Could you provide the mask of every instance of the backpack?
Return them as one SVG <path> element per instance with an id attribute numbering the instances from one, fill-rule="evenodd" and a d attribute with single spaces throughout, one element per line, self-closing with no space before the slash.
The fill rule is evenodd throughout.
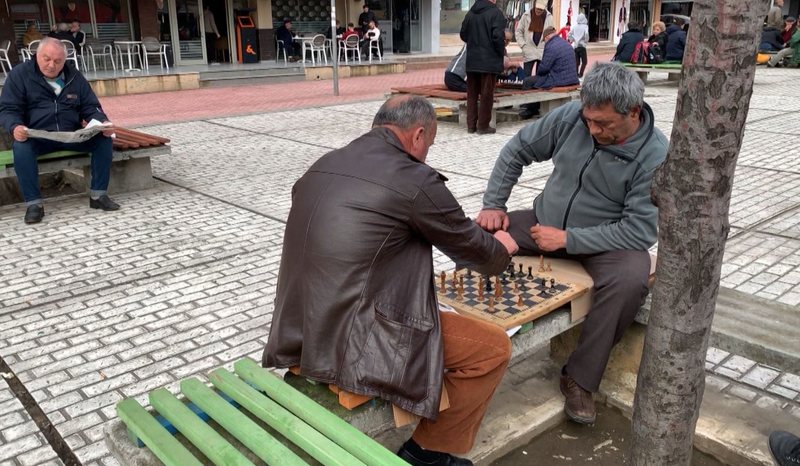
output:
<path id="1" fill-rule="evenodd" d="M 661 48 L 658 42 L 653 42 L 648 49 L 648 62 L 652 64 L 658 64 L 664 62 L 664 52 Z"/>
<path id="2" fill-rule="evenodd" d="M 648 51 L 650 44 L 646 39 L 637 43 L 635 47 L 632 55 L 630 58 L 630 63 L 637 64 L 648 64 Z"/>

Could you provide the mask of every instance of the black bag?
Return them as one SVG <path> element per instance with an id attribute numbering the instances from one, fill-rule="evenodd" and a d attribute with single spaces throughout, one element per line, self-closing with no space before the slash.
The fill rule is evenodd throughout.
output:
<path id="1" fill-rule="evenodd" d="M 657 41 L 650 44 L 648 51 L 648 62 L 651 64 L 658 64 L 664 62 L 664 52 L 659 45 Z"/>

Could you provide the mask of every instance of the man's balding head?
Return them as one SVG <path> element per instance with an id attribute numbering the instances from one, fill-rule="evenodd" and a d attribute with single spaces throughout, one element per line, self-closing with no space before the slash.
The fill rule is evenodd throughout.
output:
<path id="1" fill-rule="evenodd" d="M 46 37 L 42 39 L 36 52 L 36 61 L 39 69 L 45 77 L 52 79 L 56 78 L 63 70 L 66 58 L 66 50 L 63 44 L 56 38 Z"/>
<path id="2" fill-rule="evenodd" d="M 437 130 L 436 115 L 435 111 L 431 104 L 423 97 L 411 95 L 402 95 L 389 98 L 380 108 L 373 120 L 373 127 L 383 126 L 388 128 L 396 134 L 406 151 L 420 161 L 424 162 L 430 146 L 433 145 Z"/>

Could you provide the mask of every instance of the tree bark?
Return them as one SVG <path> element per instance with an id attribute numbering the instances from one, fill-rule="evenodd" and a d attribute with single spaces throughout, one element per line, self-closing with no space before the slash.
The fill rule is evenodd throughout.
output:
<path id="1" fill-rule="evenodd" d="M 741 145 L 755 73 L 755 55 L 769 1 L 715 0 L 695 0 L 687 42 L 670 145 L 666 161 L 655 174 L 651 195 L 659 209 L 659 249 L 651 310 L 634 403 L 632 457 L 633 465 L 690 465 L 693 436 L 705 385 L 705 358 L 719 285 L 720 272 L 729 225 L 728 216 L 735 165 Z"/>

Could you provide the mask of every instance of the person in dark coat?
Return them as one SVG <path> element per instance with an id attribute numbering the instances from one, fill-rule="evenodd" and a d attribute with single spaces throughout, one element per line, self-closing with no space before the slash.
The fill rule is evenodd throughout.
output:
<path id="1" fill-rule="evenodd" d="M 666 49 L 667 38 L 666 27 L 664 23 L 660 21 L 658 21 L 652 24 L 652 35 L 648 39 L 649 44 L 657 43 L 663 54 Z"/>
<path id="2" fill-rule="evenodd" d="M 112 142 L 110 129 L 81 143 L 62 143 L 41 138 L 29 138 L 28 129 L 51 131 L 75 131 L 82 127 L 81 122 L 95 120 L 102 123 L 109 122 L 87 80 L 70 64 L 66 63 L 66 50 L 63 44 L 56 39 L 48 37 L 41 40 L 34 59 L 15 66 L 7 77 L 0 96 L 0 123 L 13 137 L 12 149 L 14 161 L 14 167 L 26 206 L 25 223 L 39 223 L 44 215 L 43 201 L 39 187 L 37 159 L 40 155 L 61 150 L 71 150 L 91 154 L 90 208 L 106 210 L 116 210 L 120 207 L 107 196 L 112 161 Z"/>
<path id="3" fill-rule="evenodd" d="M 556 87 L 579 85 L 579 81 L 574 50 L 570 44 L 556 33 L 555 27 L 547 27 L 543 33 L 543 39 L 545 43 L 542 60 L 538 66 L 536 75 L 525 79 L 523 83 L 523 89 L 550 89 Z M 539 114 L 540 103 L 526 104 L 520 113 L 520 117 L 524 119 L 530 118 Z"/>
<path id="4" fill-rule="evenodd" d="M 295 34 L 292 29 L 293 25 L 291 20 L 285 19 L 282 26 L 276 30 L 276 39 L 283 42 L 278 44 L 285 50 L 287 59 L 292 60 L 298 59 L 302 55 L 301 44 L 294 40 Z"/>
<path id="5" fill-rule="evenodd" d="M 298 367 L 301 376 L 359 394 L 380 397 L 423 418 L 397 455 L 412 465 L 470 466 L 474 463 L 451 454 L 469 452 L 492 396 L 507 367 L 512 345 L 502 327 L 438 308 L 431 247 L 435 246 L 458 263 L 466 264 L 477 274 L 497 275 L 506 269 L 517 245 L 506 231 L 489 234 L 467 217 L 445 184 L 446 178 L 424 162 L 437 133 L 436 114 L 431 104 L 422 96 L 402 95 L 387 100 L 376 114 L 371 130 L 346 146 L 320 157 L 292 187 L 292 203 L 286 227 L 271 326 L 262 361 L 263 367 Z M 446 387 L 451 407 L 439 412 L 442 387 Z"/>
<path id="6" fill-rule="evenodd" d="M 636 23 L 632 22 L 628 24 L 628 31 L 622 34 L 622 36 L 616 50 L 615 57 L 611 60 L 627 63 L 631 63 L 631 58 L 637 45 L 644 40 L 644 36 L 641 31 L 640 26 Z"/>
<path id="7" fill-rule="evenodd" d="M 665 61 L 672 62 L 682 62 L 686 43 L 687 31 L 683 29 L 684 21 L 680 18 L 676 18 L 675 22 L 667 28 L 667 42 L 665 54 Z"/>
<path id="8" fill-rule="evenodd" d="M 360 26 L 362 36 L 366 34 L 369 29 L 370 22 L 375 22 L 377 25 L 377 19 L 374 12 L 370 11 L 368 4 L 363 4 L 363 12 L 359 15 L 358 22 L 359 28 Z"/>
<path id="9" fill-rule="evenodd" d="M 784 48 L 784 41 L 782 40 L 781 31 L 771 26 L 765 26 L 762 31 L 759 48 L 760 51 L 779 51 Z"/>
<path id="10" fill-rule="evenodd" d="M 496 0 L 477 0 L 463 20 L 459 36 L 467 45 L 466 65 L 467 79 L 467 125 L 469 133 L 488 134 L 495 133 L 495 129 L 489 126 L 491 118 L 496 77 L 503 72 L 505 45 L 505 34 L 506 18 L 496 5 Z"/>

